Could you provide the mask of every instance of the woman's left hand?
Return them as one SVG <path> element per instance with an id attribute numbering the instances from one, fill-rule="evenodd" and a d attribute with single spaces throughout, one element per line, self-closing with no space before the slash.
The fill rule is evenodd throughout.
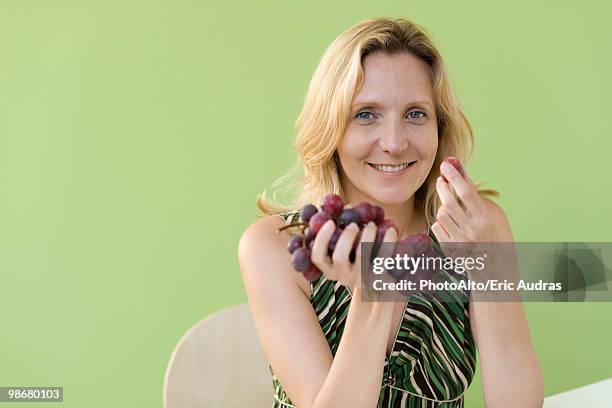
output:
<path id="1" fill-rule="evenodd" d="M 442 177 L 438 177 L 436 185 L 437 191 L 442 203 L 437 212 L 436 221 L 431 228 L 440 242 L 496 242 L 500 241 L 499 233 L 496 226 L 496 221 L 477 191 L 476 187 L 462 165 L 462 171 L 465 177 L 452 165 L 448 161 L 444 160 L 441 165 L 441 172 L 448 182 Z M 460 199 L 461 205 L 451 190 L 451 185 Z"/>

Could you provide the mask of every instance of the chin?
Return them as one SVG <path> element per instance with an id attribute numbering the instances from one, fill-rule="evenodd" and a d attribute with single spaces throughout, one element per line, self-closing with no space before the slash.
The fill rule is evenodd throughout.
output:
<path id="1" fill-rule="evenodd" d="M 409 192 L 403 191 L 379 191 L 377 192 L 372 192 L 371 196 L 381 204 L 391 206 L 396 205 L 400 205 L 410 200 L 412 196 Z"/>

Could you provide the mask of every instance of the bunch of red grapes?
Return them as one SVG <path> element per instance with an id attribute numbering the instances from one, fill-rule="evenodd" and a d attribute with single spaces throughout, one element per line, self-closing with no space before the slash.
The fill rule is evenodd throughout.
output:
<path id="1" fill-rule="evenodd" d="M 354 262 L 357 248 L 361 240 L 361 230 L 370 222 L 374 222 L 377 227 L 377 232 L 375 245 L 382 243 L 385 234 L 389 228 L 394 228 L 399 233 L 397 226 L 390 220 L 385 218 L 385 214 L 382 207 L 365 202 L 360 203 L 352 207 L 345 206 L 341 197 L 335 194 L 330 194 L 325 197 L 320 209 L 313 204 L 309 204 L 303 207 L 300 212 L 300 222 L 294 223 L 282 228 L 296 226 L 301 227 L 301 232 L 290 239 L 287 245 L 288 250 L 292 257 L 291 261 L 295 270 L 302 273 L 308 281 L 312 282 L 320 278 L 321 272 L 311 261 L 311 252 L 314 239 L 321 228 L 328 220 L 333 220 L 336 227 L 330 239 L 328 249 L 328 255 L 332 255 L 338 240 L 344 229 L 352 223 L 356 223 L 360 230 L 354 242 L 349 257 L 350 262 Z M 402 244 L 410 244 L 410 248 L 420 247 L 420 252 L 426 251 L 432 241 L 426 233 L 419 233 L 398 241 L 396 248 L 402 248 Z M 403 245 L 404 251 L 407 246 Z"/>

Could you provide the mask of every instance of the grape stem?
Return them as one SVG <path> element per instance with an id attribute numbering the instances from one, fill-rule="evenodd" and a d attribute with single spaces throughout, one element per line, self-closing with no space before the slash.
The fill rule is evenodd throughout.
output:
<path id="1" fill-rule="evenodd" d="M 286 229 L 296 227 L 302 227 L 302 233 L 308 224 L 302 222 L 298 222 L 296 223 L 292 223 L 279 228 L 276 232 L 280 234 L 280 232 Z"/>

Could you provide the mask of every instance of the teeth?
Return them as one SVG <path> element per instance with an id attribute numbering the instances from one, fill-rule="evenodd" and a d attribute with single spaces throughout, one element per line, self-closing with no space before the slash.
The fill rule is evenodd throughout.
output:
<path id="1" fill-rule="evenodd" d="M 380 165 L 372 164 L 372 166 L 376 168 L 378 170 L 385 172 L 393 173 L 394 172 L 399 172 L 403 170 L 408 167 L 409 163 L 405 163 L 397 166 L 384 165 Z"/>

